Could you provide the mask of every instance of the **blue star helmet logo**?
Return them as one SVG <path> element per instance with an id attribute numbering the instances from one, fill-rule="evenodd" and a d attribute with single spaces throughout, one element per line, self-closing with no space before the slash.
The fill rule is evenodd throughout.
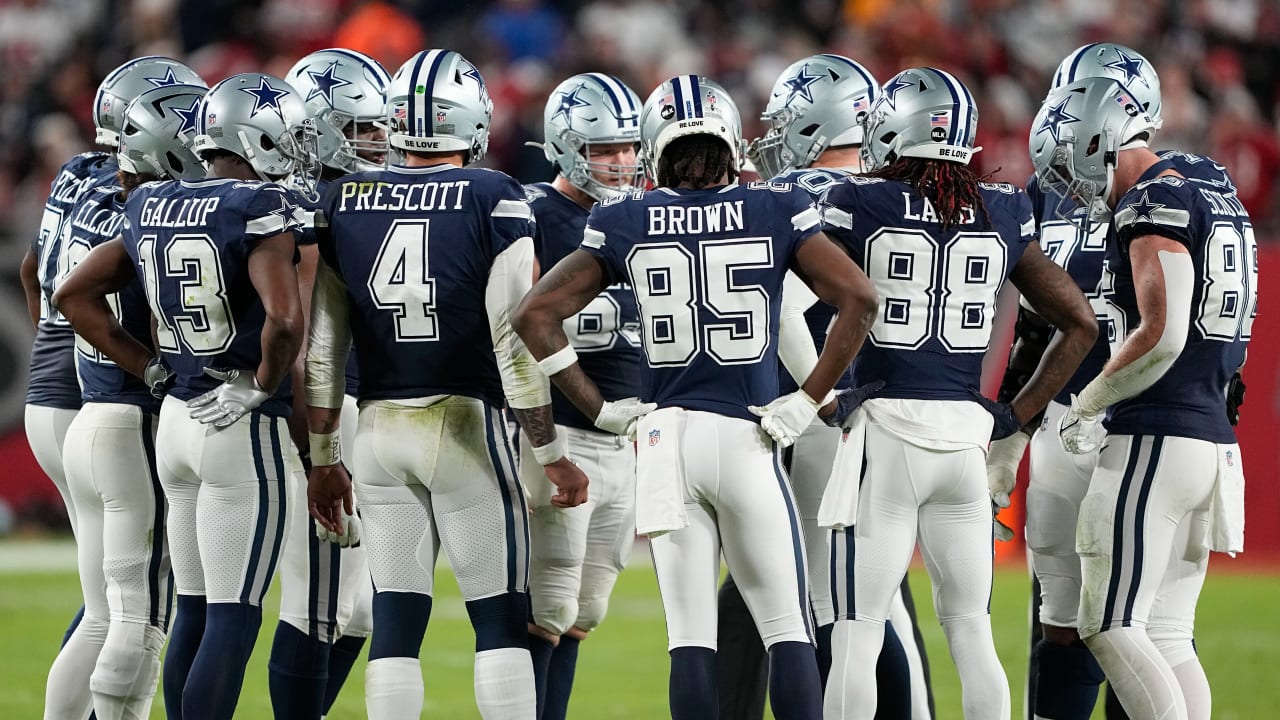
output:
<path id="1" fill-rule="evenodd" d="M 788 91 L 788 96 L 785 105 L 789 106 L 798 94 L 811 104 L 815 101 L 812 94 L 812 85 L 821 80 L 821 75 L 811 75 L 807 73 L 807 65 L 802 65 L 796 75 L 786 80 L 784 84 Z"/>
<path id="2" fill-rule="evenodd" d="M 336 88 L 353 84 L 349 80 L 336 76 L 338 61 L 334 60 L 324 71 L 318 72 L 309 70 L 305 72 L 315 85 L 304 100 L 309 103 L 314 97 L 321 96 L 330 107 L 334 106 L 333 93 Z"/>
<path id="3" fill-rule="evenodd" d="M 1149 223 L 1154 223 L 1152 215 L 1167 206 L 1158 203 L 1154 203 L 1149 200 L 1149 192 L 1145 191 L 1138 202 L 1130 204 L 1129 207 L 1135 214 L 1135 222 L 1141 221 Z"/>
<path id="4" fill-rule="evenodd" d="M 1055 106 L 1050 108 L 1036 134 L 1048 130 L 1056 143 L 1060 141 L 1060 133 L 1063 125 L 1079 122 L 1080 118 L 1073 116 L 1065 110 L 1070 100 L 1068 96 Z"/>
<path id="5" fill-rule="evenodd" d="M 197 119 L 200 113 L 199 110 L 201 99 L 197 97 L 192 102 L 191 107 L 184 109 L 180 107 L 173 107 L 174 114 L 181 118 L 182 122 L 175 134 L 175 138 L 182 139 L 189 133 L 195 132 L 197 125 Z"/>
<path id="6" fill-rule="evenodd" d="M 1117 49 L 1118 58 L 1103 66 L 1124 73 L 1125 78 L 1123 82 L 1127 85 L 1135 79 L 1142 79 L 1145 85 L 1147 80 L 1142 76 L 1141 72 L 1143 65 L 1143 60 L 1137 57 L 1130 56 L 1123 51 Z"/>
<path id="7" fill-rule="evenodd" d="M 477 69 L 475 67 L 471 67 L 461 74 L 464 76 L 471 77 L 481 88 L 485 88 L 485 84 Z"/>
<path id="8" fill-rule="evenodd" d="M 896 109 L 895 101 L 897 92 L 903 89 L 913 87 L 914 83 L 903 77 L 899 76 L 894 78 L 884 87 L 882 95 L 890 106 Z"/>
<path id="9" fill-rule="evenodd" d="M 180 84 L 180 82 L 176 77 L 172 68 L 173 67 L 166 67 L 166 72 L 163 78 L 144 78 L 155 87 L 162 87 Z"/>
<path id="10" fill-rule="evenodd" d="M 265 76 L 262 76 L 258 87 L 254 88 L 244 87 L 240 91 L 253 96 L 255 100 L 254 106 L 250 113 L 250 117 L 254 117 L 260 112 L 268 109 L 273 110 L 283 122 L 283 112 L 280 106 L 280 99 L 288 95 L 288 91 L 275 88 L 270 85 Z"/>
<path id="11" fill-rule="evenodd" d="M 572 112 L 575 107 L 587 107 L 591 104 L 587 101 L 577 97 L 578 93 L 585 89 L 585 85 L 581 84 L 571 91 L 562 93 L 558 97 L 559 103 L 555 111 L 552 115 L 553 118 L 563 115 L 566 127 L 572 127 Z"/>

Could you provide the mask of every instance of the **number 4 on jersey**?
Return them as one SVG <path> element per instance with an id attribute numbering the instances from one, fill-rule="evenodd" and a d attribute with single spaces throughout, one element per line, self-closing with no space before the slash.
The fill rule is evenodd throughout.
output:
<path id="1" fill-rule="evenodd" d="M 435 306 L 435 281 L 429 277 L 428 260 L 428 242 L 429 220 L 401 220 L 393 222 L 383 241 L 366 285 L 378 309 L 391 311 L 395 317 L 396 340 L 406 342 L 424 342 L 437 340 L 439 336 Z"/>

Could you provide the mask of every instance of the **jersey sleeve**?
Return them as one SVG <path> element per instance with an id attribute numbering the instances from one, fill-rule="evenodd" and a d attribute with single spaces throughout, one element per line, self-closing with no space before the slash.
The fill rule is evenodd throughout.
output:
<path id="1" fill-rule="evenodd" d="M 1038 234 L 1035 209 L 1028 194 L 1020 189 L 1015 188 L 1012 205 L 1014 210 L 1013 216 L 1018 226 L 1018 234 L 1019 242 L 1024 245 L 1038 239 Z"/>
<path id="2" fill-rule="evenodd" d="M 786 216 L 790 218 L 790 230 L 795 248 L 822 230 L 822 217 L 810 194 L 798 185 L 791 185 L 791 190 L 780 197 L 784 205 Z"/>
<path id="3" fill-rule="evenodd" d="M 289 191 L 279 185 L 271 184 L 264 184 L 252 191 L 252 195 L 246 200 L 244 208 L 244 237 L 250 249 L 256 246 L 259 241 L 283 233 L 291 233 L 297 239 L 301 226 L 296 215 L 297 206 Z"/>
<path id="4" fill-rule="evenodd" d="M 1126 248 L 1136 238 L 1146 235 L 1156 235 L 1174 240 L 1192 251 L 1195 239 L 1191 227 L 1192 188 L 1183 180 L 1165 176 L 1136 186 L 1124 196 L 1113 217 L 1113 227 L 1122 246 Z"/>
<path id="5" fill-rule="evenodd" d="M 848 252 L 853 252 L 855 245 L 853 227 L 853 216 L 849 209 L 856 203 L 856 186 L 846 182 L 841 182 L 832 186 L 823 196 L 818 205 L 822 223 L 822 230 Z"/>
<path id="6" fill-rule="evenodd" d="M 321 257 L 340 278 L 341 272 L 337 257 L 331 225 L 332 220 L 336 215 L 340 200 L 342 183 L 336 182 L 329 184 L 312 216 L 312 223 L 315 243 Z"/>
<path id="7" fill-rule="evenodd" d="M 535 223 L 533 213 L 526 196 L 524 187 L 513 179 L 504 176 L 504 181 L 495 187 L 492 197 L 493 202 L 490 211 L 490 258 L 496 258 L 514 243 L 523 238 L 533 238 L 535 231 Z"/>
<path id="8" fill-rule="evenodd" d="M 584 231 L 584 235 L 580 248 L 590 253 L 600 261 L 606 276 L 606 286 L 630 281 L 626 268 L 625 259 L 620 253 L 620 242 L 609 242 L 611 229 L 613 225 L 612 221 L 619 213 L 620 204 L 596 204 L 590 212 Z"/>

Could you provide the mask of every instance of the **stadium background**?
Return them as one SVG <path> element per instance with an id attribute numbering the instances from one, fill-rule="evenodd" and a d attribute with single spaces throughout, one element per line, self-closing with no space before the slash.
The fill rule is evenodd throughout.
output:
<path id="1" fill-rule="evenodd" d="M 1021 184 L 1031 172 L 1026 149 L 1027 128 L 1059 59 L 1083 42 L 1106 40 L 1130 45 L 1155 63 L 1163 85 L 1165 126 L 1156 145 L 1208 154 L 1228 167 L 1256 224 L 1262 276 L 1280 279 L 1280 4 L 1274 0 L 923 0 L 817 0 L 712 2 L 693 0 L 502 0 L 495 2 L 426 0 L 0 0 L 0 352 L 0 534 L 24 539 L 0 542 L 0 573 L 21 555 L 18 574 L 0 574 L 0 638 L 11 623 L 25 624 L 23 594 L 44 598 L 42 581 L 55 584 L 48 623 L 55 633 L 76 590 L 63 545 L 27 541 L 66 532 L 59 498 L 31 457 L 21 425 L 31 331 L 18 278 L 19 262 L 37 227 L 50 180 L 67 157 L 91 147 L 93 93 L 102 76 L 129 57 L 154 53 L 181 58 L 211 84 L 238 71 L 266 71 L 282 77 L 296 59 L 316 49 L 342 45 L 374 55 L 392 72 L 416 50 L 440 46 L 459 50 L 481 68 L 495 105 L 488 164 L 527 182 L 549 179 L 552 172 L 539 151 L 523 144 L 541 138 L 542 108 L 550 88 L 572 73 L 603 70 L 623 78 L 643 99 L 658 82 L 676 73 L 701 72 L 725 84 L 741 108 L 747 139 L 764 131 L 757 118 L 774 80 L 788 63 L 814 52 L 839 52 L 865 63 L 882 82 L 904 67 L 929 64 L 952 71 L 973 89 L 980 111 L 977 168 L 993 178 Z M 1214 574 L 1226 569 L 1264 582 L 1271 615 L 1280 567 L 1280 333 L 1268 331 L 1270 319 L 1280 317 L 1280 294 L 1263 289 L 1245 376 L 1249 389 L 1238 432 L 1248 469 L 1247 551 L 1239 560 L 1215 562 L 1206 596 L 1245 597 L 1250 590 L 1215 584 Z M 39 567 L 47 555 L 64 572 L 59 581 L 21 574 Z M 999 545 L 1012 575 L 1023 553 L 1017 542 Z M 999 376 L 1004 350 L 988 358 L 988 386 Z M 1252 657 L 1266 667 L 1280 662 L 1275 652 Z M 1009 327 L 1001 327 L 992 344 L 1006 349 Z M 1279 645 L 1280 628 L 1263 633 L 1261 641 Z M 42 681 L 45 658 L 25 671 Z M 1010 524 L 1020 524 L 1017 504 L 1004 514 Z M 455 691 L 466 706 L 469 681 Z M 1017 707 L 1017 670 L 1009 669 Z M 42 631 L 31 642 L 48 644 Z"/>

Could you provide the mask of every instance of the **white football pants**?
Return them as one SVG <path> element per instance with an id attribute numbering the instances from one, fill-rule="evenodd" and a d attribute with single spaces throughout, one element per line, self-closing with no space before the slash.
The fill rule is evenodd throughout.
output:
<path id="1" fill-rule="evenodd" d="M 62 451 L 67 430 L 78 411 L 74 410 L 27 404 L 24 410 L 24 426 L 29 445 L 38 464 L 54 484 L 61 496 L 74 534 L 76 530 L 76 514 L 73 500 L 70 495 L 64 470 Z"/>

